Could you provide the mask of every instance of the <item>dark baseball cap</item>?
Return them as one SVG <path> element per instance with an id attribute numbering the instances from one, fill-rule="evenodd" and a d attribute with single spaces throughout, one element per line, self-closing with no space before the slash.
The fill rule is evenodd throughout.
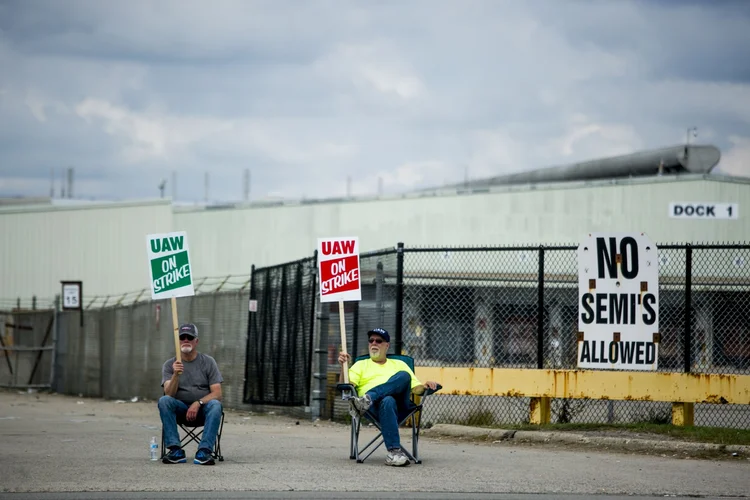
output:
<path id="1" fill-rule="evenodd" d="M 384 340 L 386 342 L 390 342 L 390 338 L 389 333 L 384 329 L 380 328 L 376 328 L 371 330 L 367 332 L 368 338 L 373 335 L 377 335 L 381 336 Z"/>
<path id="2" fill-rule="evenodd" d="M 178 333 L 178 335 L 189 335 L 195 338 L 199 337 L 198 336 L 198 330 L 195 324 L 187 323 L 180 326 Z"/>

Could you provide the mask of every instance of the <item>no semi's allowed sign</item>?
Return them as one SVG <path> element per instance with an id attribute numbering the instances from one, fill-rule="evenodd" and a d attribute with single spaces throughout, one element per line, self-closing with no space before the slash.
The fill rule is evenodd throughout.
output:
<path id="1" fill-rule="evenodd" d="M 579 287 L 578 328 L 578 368 L 625 370 L 656 370 L 658 365 L 659 325 L 659 295 L 657 246 L 643 233 L 593 233 L 584 238 L 578 248 Z"/>
<path id="2" fill-rule="evenodd" d="M 324 238 L 318 239 L 318 254 L 320 285 L 320 302 L 328 302 L 361 300 L 360 274 L 359 263 L 359 246 L 357 237 L 340 237 L 338 238 Z"/>
<path id="3" fill-rule="evenodd" d="M 152 299 L 191 296 L 195 294 L 192 281 L 192 274 L 190 266 L 187 236 L 185 232 L 168 233 L 147 235 L 147 240 L 151 283 Z"/>

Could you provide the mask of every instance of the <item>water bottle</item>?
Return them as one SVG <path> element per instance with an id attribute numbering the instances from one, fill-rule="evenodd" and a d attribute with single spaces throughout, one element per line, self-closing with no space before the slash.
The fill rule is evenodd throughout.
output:
<path id="1" fill-rule="evenodd" d="M 150 460 L 153 461 L 157 461 L 158 459 L 158 448 L 159 446 L 156 440 L 156 437 L 152 437 L 150 443 Z"/>

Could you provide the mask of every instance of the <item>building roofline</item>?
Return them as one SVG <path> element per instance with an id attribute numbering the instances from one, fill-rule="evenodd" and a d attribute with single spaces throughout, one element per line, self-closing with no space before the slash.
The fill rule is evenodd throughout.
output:
<path id="1" fill-rule="evenodd" d="M 54 200 L 48 204 L 32 204 L 24 205 L 16 204 L 4 206 L 0 206 L 0 214 L 23 213 L 50 212 L 101 209 L 106 209 L 147 206 L 169 206 L 172 204 L 171 199 L 165 198 L 150 199 L 119 201 L 97 201 L 75 200 L 67 200 L 62 203 L 58 203 Z"/>
<path id="2" fill-rule="evenodd" d="M 750 185 L 750 178 L 746 178 L 715 174 L 686 174 L 682 173 L 657 176 L 621 178 L 521 184 L 465 187 L 448 187 L 425 191 L 414 191 L 401 194 L 387 195 L 375 195 L 352 197 L 321 198 L 317 199 L 276 200 L 232 203 L 213 206 L 191 205 L 173 206 L 174 213 L 208 212 L 226 210 L 255 209 L 278 207 L 294 207 L 343 203 L 357 203 L 377 201 L 409 200 L 442 197 L 474 195 L 493 193 L 505 193 L 578 189 L 594 187 L 620 186 L 703 181 Z"/>

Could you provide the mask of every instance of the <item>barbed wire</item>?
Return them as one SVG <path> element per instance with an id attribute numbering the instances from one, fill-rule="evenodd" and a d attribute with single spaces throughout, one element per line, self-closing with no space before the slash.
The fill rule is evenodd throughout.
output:
<path id="1" fill-rule="evenodd" d="M 235 291 L 249 289 L 252 274 L 234 275 L 203 277 L 196 278 L 193 283 L 195 294 L 200 295 L 225 291 Z M 151 293 L 150 288 L 145 287 L 139 290 L 107 295 L 84 295 L 82 301 L 84 310 L 115 306 L 129 305 L 151 301 Z M 40 297 L 34 296 L 30 298 L 0 298 L 0 311 L 19 310 L 39 310 L 55 308 L 56 298 Z"/>

